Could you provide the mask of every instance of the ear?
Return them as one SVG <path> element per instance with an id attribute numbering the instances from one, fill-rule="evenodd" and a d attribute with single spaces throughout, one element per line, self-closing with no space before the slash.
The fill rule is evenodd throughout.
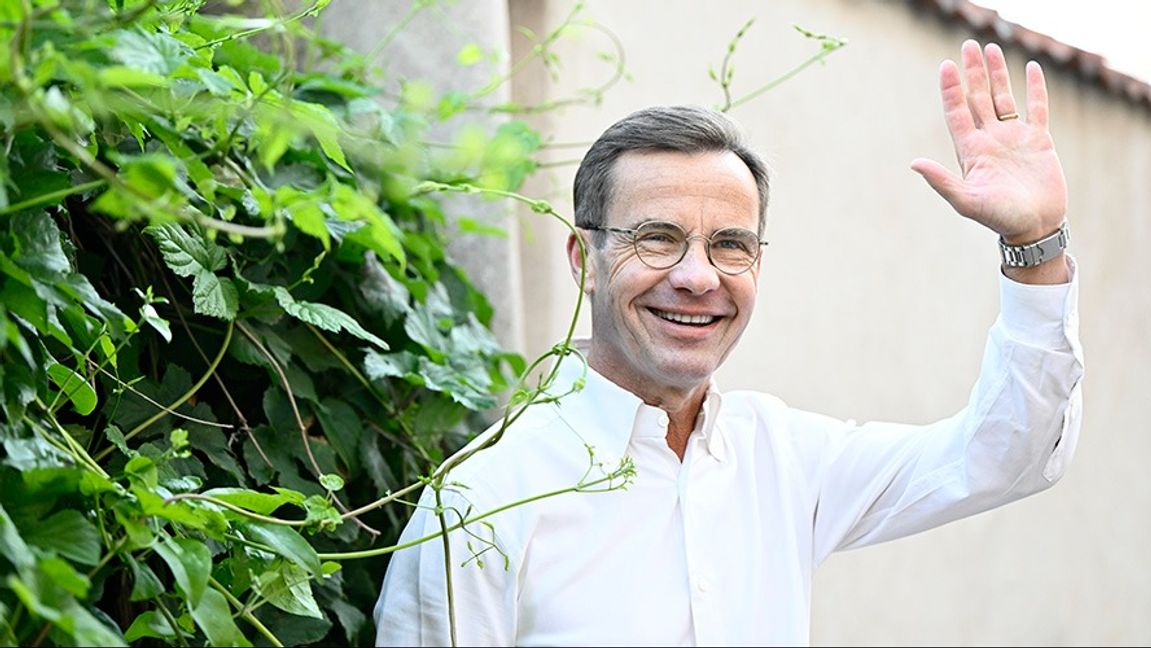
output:
<path id="1" fill-rule="evenodd" d="M 567 253 L 570 269 L 573 277 L 578 287 L 581 277 L 581 272 L 585 267 L 585 259 L 581 257 L 581 238 L 584 244 L 583 248 L 586 249 L 586 276 L 584 280 L 584 292 L 590 295 L 594 292 L 594 264 L 591 260 L 592 248 L 590 241 L 577 233 L 570 233 L 567 242 Z"/>

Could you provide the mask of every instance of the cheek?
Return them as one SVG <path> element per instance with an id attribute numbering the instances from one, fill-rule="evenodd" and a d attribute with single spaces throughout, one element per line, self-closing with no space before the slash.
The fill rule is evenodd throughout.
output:
<path id="1" fill-rule="evenodd" d="M 625 251 L 620 252 L 610 257 L 610 261 L 606 261 L 606 266 L 604 275 L 617 290 L 621 288 L 626 290 L 638 283 L 645 281 L 644 275 L 651 270 L 639 260 L 633 249 L 629 248 Z"/>
<path id="2" fill-rule="evenodd" d="M 744 277 L 744 281 L 731 287 L 731 293 L 739 309 L 741 318 L 745 320 L 749 318 L 756 304 L 758 292 L 758 285 L 753 276 Z"/>

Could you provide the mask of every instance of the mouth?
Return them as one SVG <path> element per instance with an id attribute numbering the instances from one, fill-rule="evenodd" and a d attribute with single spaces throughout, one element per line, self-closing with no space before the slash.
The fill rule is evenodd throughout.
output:
<path id="1" fill-rule="evenodd" d="M 670 312 L 651 308 L 648 310 L 657 317 L 666 321 L 682 325 L 698 327 L 704 327 L 713 324 L 722 318 L 718 316 L 702 314 L 696 315 Z"/>

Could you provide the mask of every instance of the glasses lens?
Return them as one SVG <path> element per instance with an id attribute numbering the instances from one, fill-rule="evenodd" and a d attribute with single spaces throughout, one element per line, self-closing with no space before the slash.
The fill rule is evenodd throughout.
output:
<path id="1" fill-rule="evenodd" d="M 754 232 L 741 228 L 729 228 L 715 232 L 711 237 L 709 250 L 712 262 L 716 267 L 725 272 L 734 273 L 742 272 L 754 264 L 760 251 L 759 238 Z"/>
<path id="2" fill-rule="evenodd" d="M 650 221 L 641 225 L 635 232 L 635 245 L 637 253 L 642 261 L 653 268 L 664 269 L 676 264 L 683 256 L 687 243 L 687 236 L 685 231 L 674 223 L 658 221 Z"/>

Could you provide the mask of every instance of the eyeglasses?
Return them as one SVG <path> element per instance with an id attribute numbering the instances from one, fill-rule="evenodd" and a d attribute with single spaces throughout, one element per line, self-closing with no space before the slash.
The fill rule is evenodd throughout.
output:
<path id="1" fill-rule="evenodd" d="M 666 269 L 676 265 L 686 256 L 690 240 L 696 238 L 704 240 L 708 259 L 715 268 L 728 275 L 738 275 L 750 269 L 760 256 L 761 250 L 769 242 L 761 241 L 757 233 L 744 228 L 734 227 L 717 230 L 709 238 L 699 234 L 690 235 L 676 223 L 661 221 L 647 221 L 634 228 L 599 226 L 581 227 L 586 230 L 611 232 L 631 236 L 637 256 L 646 265 L 654 269 Z"/>

